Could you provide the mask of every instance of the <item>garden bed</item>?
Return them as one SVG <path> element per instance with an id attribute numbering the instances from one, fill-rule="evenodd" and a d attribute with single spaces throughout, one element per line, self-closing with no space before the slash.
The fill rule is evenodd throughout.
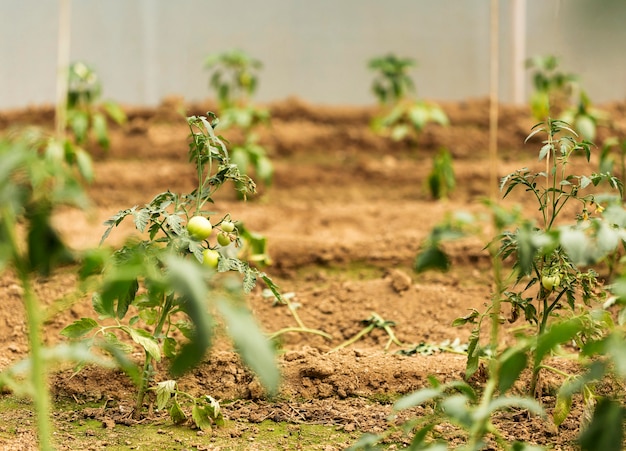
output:
<path id="1" fill-rule="evenodd" d="M 413 262 L 426 236 L 448 213 L 463 210 L 475 213 L 484 211 L 480 200 L 491 193 L 488 156 L 488 104 L 483 99 L 443 105 L 452 123 L 449 127 L 429 125 L 416 143 L 395 143 L 373 134 L 367 126 L 375 111 L 369 108 L 310 106 L 294 99 L 271 105 L 273 122 L 261 135 L 276 168 L 274 183 L 244 203 L 227 193 L 215 199 L 214 212 L 227 212 L 267 238 L 273 263 L 265 269 L 284 293 L 290 293 L 305 326 L 330 334 L 332 340 L 311 333 L 291 332 L 279 335 L 278 361 L 284 379 L 278 396 L 268 400 L 253 374 L 243 368 L 227 340 L 218 339 L 205 363 L 179 380 L 181 388 L 196 395 L 207 394 L 220 400 L 228 423 L 211 434 L 190 434 L 172 426 L 158 413 L 136 425 L 128 414 L 134 402 L 132 382 L 120 371 L 88 367 L 75 374 L 70 368 L 59 368 L 50 379 L 55 400 L 55 442 L 59 449 L 150 449 L 141 427 L 157 427 L 153 441 L 171 449 L 345 449 L 363 433 L 385 430 L 394 399 L 428 385 L 429 374 L 445 382 L 464 378 L 466 356 L 443 349 L 467 343 L 471 326 L 453 327 L 452 321 L 474 309 L 483 310 L 493 290 L 490 261 L 480 238 L 466 238 L 448 246 L 453 262 L 450 272 L 413 273 Z M 155 109 L 129 109 L 129 124 L 123 129 L 113 127 L 111 149 L 95 153 L 95 182 L 87 189 L 94 205 L 89 212 L 62 210 L 54 219 L 62 234 L 77 250 L 97 246 L 104 229 L 102 223 L 119 210 L 149 202 L 155 194 L 167 190 L 184 193 L 194 188 L 194 169 L 187 161 L 187 128 L 183 117 L 173 114 L 172 100 Z M 63 340 L 58 331 L 80 317 L 95 316 L 88 298 L 64 299 L 76 284 L 76 269 L 70 266 L 37 280 L 37 291 L 42 301 L 51 308 L 44 331 L 47 344 Z M 507 413 L 496 418 L 505 437 L 560 449 L 574 449 L 582 411 L 576 400 L 571 414 L 557 431 L 549 420 Z M 523 144 L 534 122 L 526 108 L 501 107 L 498 176 L 537 163 L 538 143 Z M 10 272 L 0 277 L 0 340 L 5 346 L 0 358 L 0 369 L 27 355 L 27 336 L 19 283 Z M 36 440 L 28 405 L 19 403 L 1 411 L 0 444 L 5 449 L 29 449 Z M 453 154 L 457 187 L 448 200 L 433 200 L 424 185 L 434 154 L 443 146 Z M 264 297 L 260 285 L 247 300 L 264 331 L 269 334 L 296 325 L 287 308 Z M 52 109 L 36 109 L 0 113 L 2 128 L 32 123 L 52 128 Z M 402 346 L 388 342 L 389 336 L 379 328 L 344 349 L 333 349 L 359 332 L 373 313 L 395 324 L 392 329 Z M 555 391 L 563 380 L 546 378 L 540 398 L 549 412 L 553 408 Z M 120 245 L 132 230 L 129 224 L 114 231 L 106 243 Z M 459 433 L 443 424 L 437 433 L 454 441 Z M 557 359 L 553 366 L 576 372 L 576 363 Z M 211 105 L 188 105 L 187 114 L 203 114 Z M 617 119 L 625 104 L 607 105 Z M 484 375 L 480 371 L 472 380 L 478 387 Z M 614 127 L 624 133 L 626 125 L 616 120 Z M 597 157 L 593 155 L 589 171 L 597 168 Z M 505 203 L 524 202 L 522 197 L 514 197 Z M 129 425 L 137 428 L 137 433 L 124 432 Z M 158 377 L 166 378 L 164 363 Z M 601 128 L 599 140 L 609 133 Z"/>

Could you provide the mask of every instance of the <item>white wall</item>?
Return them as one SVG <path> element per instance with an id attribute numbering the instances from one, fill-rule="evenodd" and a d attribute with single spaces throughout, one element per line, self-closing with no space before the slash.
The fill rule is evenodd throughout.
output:
<path id="1" fill-rule="evenodd" d="M 489 87 L 489 0 L 228 0 L 72 0 L 71 58 L 93 64 L 103 81 L 106 97 L 128 104 L 155 105 L 166 95 L 179 94 L 190 100 L 200 100 L 212 96 L 208 88 L 208 73 L 203 68 L 203 60 L 209 53 L 241 48 L 264 63 L 257 100 L 261 102 L 281 99 L 294 95 L 313 103 L 330 104 L 370 104 L 375 101 L 369 90 L 372 76 L 366 67 L 368 59 L 391 51 L 400 56 L 414 58 L 419 64 L 414 74 L 420 96 L 437 100 L 454 100 L 487 96 Z M 563 69 L 580 74 L 584 85 L 595 102 L 626 99 L 626 0 L 528 0 L 526 49 L 529 56 L 549 53 L 561 56 Z M 54 0 L 0 0 L 0 109 L 54 102 L 58 27 L 59 2 Z M 511 0 L 500 0 L 500 90 L 503 101 L 512 101 L 511 28 Z"/>

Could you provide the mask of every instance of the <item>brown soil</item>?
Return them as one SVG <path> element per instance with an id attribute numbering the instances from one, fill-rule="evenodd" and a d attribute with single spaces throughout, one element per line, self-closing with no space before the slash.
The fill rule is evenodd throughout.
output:
<path id="1" fill-rule="evenodd" d="M 209 394 L 223 401 L 225 414 L 239 425 L 264 420 L 331 424 L 356 433 L 383 431 L 396 396 L 427 386 L 429 374 L 445 381 L 463 378 L 465 356 L 447 352 L 406 356 L 396 352 L 423 343 L 438 345 L 446 340 L 467 343 L 470 327 L 452 328 L 451 321 L 474 308 L 482 310 L 491 293 L 490 264 L 483 251 L 484 239 L 464 239 L 449 246 L 455 264 L 449 273 L 414 274 L 411 265 L 426 235 L 449 211 L 482 211 L 480 199 L 491 194 L 488 157 L 488 102 L 479 100 L 443 105 L 451 120 L 451 127 L 428 126 L 416 143 L 393 143 L 372 133 L 368 127 L 374 109 L 311 106 L 292 99 L 272 105 L 272 126 L 262 134 L 263 143 L 271 150 L 276 173 L 272 187 L 261 187 L 260 194 L 244 204 L 227 192 L 216 199 L 215 212 L 229 213 L 268 238 L 273 264 L 267 271 L 284 293 L 292 293 L 305 326 L 331 334 L 332 341 L 314 334 L 288 333 L 281 336 L 279 362 L 284 381 L 278 399 L 268 401 L 255 380 L 225 343 L 217 346 L 204 364 L 180 380 L 181 387 L 194 394 Z M 61 232 L 77 250 L 97 245 L 103 231 L 102 222 L 120 209 L 148 202 L 152 196 L 167 189 L 185 193 L 193 188 L 194 170 L 187 162 L 186 126 L 173 99 L 156 109 L 129 109 L 130 122 L 125 129 L 113 128 L 111 151 L 95 155 L 96 182 L 88 189 L 94 206 L 87 214 L 71 210 L 60 212 L 55 219 Z M 87 368 L 75 375 L 70 370 L 55 372 L 51 383 L 56 398 L 131 407 L 134 387 L 122 373 L 98 368 Z M 501 107 L 498 176 L 536 163 L 537 142 L 522 145 L 533 123 L 526 108 Z M 28 350 L 20 287 L 10 272 L 0 276 L 0 342 L 5 343 L 0 368 L 25 356 Z M 549 421 L 502 413 L 497 423 L 507 437 L 562 449 L 574 449 L 581 409 L 578 405 L 557 432 Z M 432 201 L 423 185 L 430 168 L 431 156 L 443 146 L 453 153 L 458 187 L 449 201 Z M 249 305 L 267 333 L 296 325 L 288 310 L 263 298 L 260 287 L 249 296 Z M 82 316 L 94 316 L 88 298 L 73 301 L 49 316 L 45 331 L 47 343 L 60 342 L 59 330 Z M 37 282 L 39 298 L 49 306 L 70 293 L 77 279 L 71 266 Z M 396 323 L 393 330 L 404 346 L 391 345 L 385 352 L 388 336 L 379 329 L 337 353 L 328 351 L 361 331 L 363 321 L 375 313 Z M 52 110 L 46 108 L 0 113 L 0 128 L 36 123 L 51 128 Z M 554 406 L 553 392 L 561 380 L 547 378 L 543 400 L 549 413 Z M 108 243 L 120 244 L 131 231 L 130 223 L 113 232 Z M 103 421 L 119 421 L 120 407 L 101 410 Z M 624 118 L 625 104 L 607 105 L 617 119 Z M 186 114 L 203 114 L 211 105 L 189 105 Z M 622 119 L 614 122 L 613 131 L 626 135 L 626 122 Z M 575 372 L 571 363 L 556 361 L 556 365 Z M 323 449 L 341 449 L 349 444 L 338 443 Z M 14 444 L 0 442 L 7 449 L 23 449 Z M 610 130 L 601 129 L 599 142 Z M 480 387 L 480 376 L 472 381 Z"/>

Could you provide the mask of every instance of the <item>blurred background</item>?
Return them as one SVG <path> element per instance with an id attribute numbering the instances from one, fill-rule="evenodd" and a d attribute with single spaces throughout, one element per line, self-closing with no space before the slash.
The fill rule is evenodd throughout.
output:
<path id="1" fill-rule="evenodd" d="M 71 61 L 81 60 L 93 66 L 103 82 L 103 96 L 128 105 L 156 105 L 166 96 L 179 95 L 192 102 L 211 97 L 204 61 L 209 54 L 237 48 L 264 62 L 256 99 L 263 103 L 295 96 L 310 103 L 334 105 L 363 105 L 376 103 L 370 89 L 372 74 L 366 66 L 369 59 L 391 52 L 419 62 L 413 72 L 420 97 L 448 102 L 489 95 L 490 2 L 486 0 L 318 0 L 311 2 L 292 0 L 234 0 L 218 2 L 210 0 L 72 0 L 70 17 Z M 626 99 L 626 0 L 501 0 L 499 4 L 499 93 L 502 102 L 526 103 L 531 78 L 523 63 L 527 57 L 550 54 L 559 56 L 563 70 L 577 73 L 583 86 L 596 103 Z M 0 4 L 0 110 L 55 103 L 59 26 L 60 0 L 3 0 Z"/>

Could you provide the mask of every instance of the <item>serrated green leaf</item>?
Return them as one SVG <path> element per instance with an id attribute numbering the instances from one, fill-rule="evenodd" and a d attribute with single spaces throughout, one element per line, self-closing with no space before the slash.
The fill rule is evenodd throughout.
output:
<path id="1" fill-rule="evenodd" d="M 143 233 L 150 221 L 151 216 L 151 212 L 146 208 L 137 211 L 133 211 L 133 217 L 136 229 Z"/>
<path id="2" fill-rule="evenodd" d="M 160 349 L 158 343 L 154 337 L 148 332 L 142 329 L 139 329 L 127 327 L 122 327 L 122 330 L 126 331 L 134 341 L 142 347 L 148 354 L 158 362 L 160 362 L 161 358 L 161 354 Z"/>
<path id="3" fill-rule="evenodd" d="M 97 327 L 98 327 L 98 323 L 94 320 L 90 318 L 82 318 L 67 326 L 59 332 L 60 334 L 66 337 L 74 339 L 79 338 L 87 334 Z"/>
<path id="4" fill-rule="evenodd" d="M 93 293 L 92 298 L 92 306 L 97 313 L 102 317 L 108 317 L 110 318 L 115 316 L 115 312 L 112 304 L 105 304 L 102 299 L 99 293 Z"/>
<path id="5" fill-rule="evenodd" d="M 167 223 L 177 235 L 182 236 L 180 235 L 184 235 L 182 223 L 182 221 L 181 217 L 175 214 L 171 215 L 167 215 L 166 220 Z"/>
<path id="6" fill-rule="evenodd" d="M 176 355 L 176 351 L 177 343 L 175 339 L 171 337 L 166 337 L 163 341 L 163 352 L 166 357 L 170 359 L 173 359 Z"/>
<path id="7" fill-rule="evenodd" d="M 169 411 L 170 417 L 174 424 L 182 424 L 187 420 L 187 416 L 186 416 L 178 402 L 174 400 L 171 407 Z"/>
<path id="8" fill-rule="evenodd" d="M 553 412 L 553 421 L 557 427 L 562 424 L 569 414 L 571 410 L 572 402 L 572 398 L 571 394 L 564 393 L 562 389 L 557 394 L 555 405 Z"/>
<path id="9" fill-rule="evenodd" d="M 158 320 L 159 315 L 158 313 L 155 309 L 147 308 L 143 308 L 138 312 L 138 317 L 148 325 L 155 325 Z"/>
<path id="10" fill-rule="evenodd" d="M 540 161 L 544 159 L 550 153 L 553 148 L 552 144 L 546 144 L 541 148 L 538 159 Z"/>
<path id="11" fill-rule="evenodd" d="M 195 329 L 193 323 L 188 321 L 182 320 L 180 320 L 175 323 L 175 327 L 181 332 L 184 337 L 190 340 L 194 337 L 195 333 Z"/>
<path id="12" fill-rule="evenodd" d="M 243 289 L 245 294 L 249 293 L 253 290 L 256 285 L 257 276 L 257 272 L 253 268 L 247 267 L 244 274 L 243 283 Z"/>
<path id="13" fill-rule="evenodd" d="M 200 430 L 207 431 L 212 429 L 212 423 L 210 418 L 206 410 L 199 405 L 195 404 L 192 409 L 192 418 L 195 424 Z"/>
<path id="14" fill-rule="evenodd" d="M 176 381 L 172 380 L 168 380 L 157 383 L 155 389 L 157 401 L 157 409 L 160 410 L 164 409 L 167 404 L 174 393 L 176 389 Z"/>
<path id="15" fill-rule="evenodd" d="M 468 378 L 472 376 L 478 369 L 479 361 L 481 350 L 479 344 L 479 334 L 477 330 L 473 330 L 470 336 L 469 340 L 467 353 L 468 353 L 466 364 L 465 376 Z"/>

